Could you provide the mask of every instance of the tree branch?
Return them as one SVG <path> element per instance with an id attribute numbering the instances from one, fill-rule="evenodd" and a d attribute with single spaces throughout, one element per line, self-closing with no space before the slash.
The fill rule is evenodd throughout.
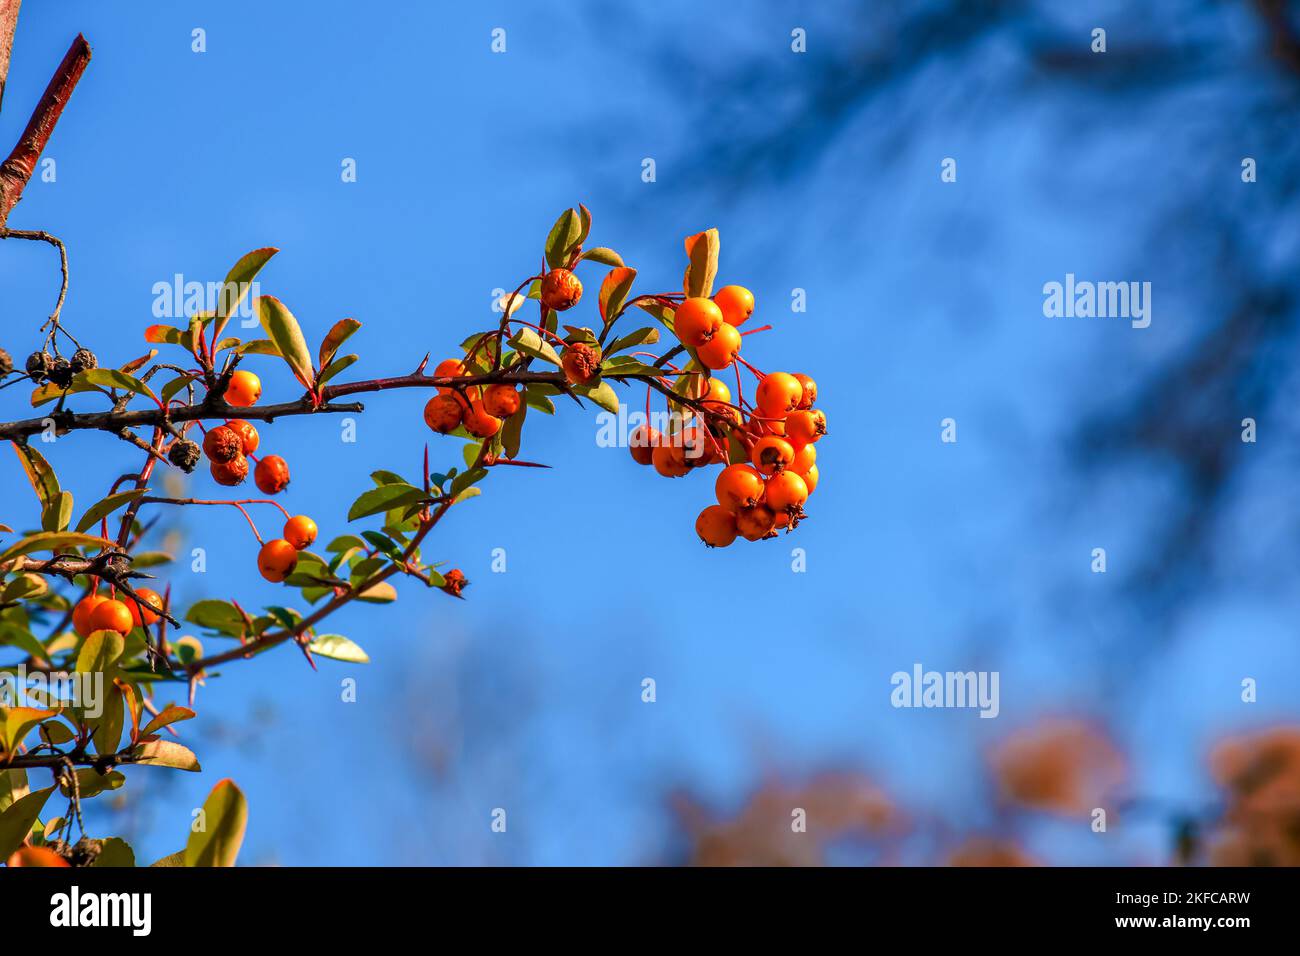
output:
<path id="1" fill-rule="evenodd" d="M 21 0 L 0 0 L 0 108 L 2 108 L 4 93 L 10 62 L 14 34 L 18 17 Z"/>
<path id="2" fill-rule="evenodd" d="M 7 159 L 0 167 L 0 230 L 5 226 L 9 214 L 19 200 L 58 121 L 66 104 L 91 58 L 91 49 L 82 34 L 75 38 L 37 105 L 23 133 Z M 16 17 L 17 3 L 12 14 Z M 4 23 L 0 17 L 0 28 Z"/>

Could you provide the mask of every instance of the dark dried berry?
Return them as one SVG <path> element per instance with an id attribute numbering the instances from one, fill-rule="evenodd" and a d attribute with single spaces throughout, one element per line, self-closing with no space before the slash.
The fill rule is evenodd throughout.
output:
<path id="1" fill-rule="evenodd" d="M 70 362 L 71 366 L 75 374 L 76 373 L 97 368 L 97 358 L 94 353 L 87 349 L 79 347 L 73 355 Z"/>
<path id="2" fill-rule="evenodd" d="M 26 359 L 25 370 L 34 383 L 39 383 L 48 375 L 53 363 L 51 356 L 47 353 L 43 351 L 34 353 Z"/>
<path id="3" fill-rule="evenodd" d="M 70 386 L 75 373 L 70 362 L 66 358 L 59 357 L 54 362 L 48 373 L 49 380 L 60 388 L 66 388 Z"/>
<path id="4" fill-rule="evenodd" d="M 11 355 L 5 349 L 0 349 L 0 377 L 6 376 L 13 371 L 13 364 Z"/>
<path id="5" fill-rule="evenodd" d="M 200 448 L 198 444 L 187 439 L 182 439 L 173 443 L 168 452 L 168 458 L 170 462 L 188 473 L 193 471 L 200 457 Z"/>

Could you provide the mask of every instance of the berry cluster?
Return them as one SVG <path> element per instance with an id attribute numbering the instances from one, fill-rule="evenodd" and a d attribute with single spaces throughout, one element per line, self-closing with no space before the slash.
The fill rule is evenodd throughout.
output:
<path id="1" fill-rule="evenodd" d="M 826 414 L 815 406 L 818 386 L 810 376 L 783 372 L 763 374 L 740 358 L 742 335 L 738 330 L 753 314 L 755 300 L 747 288 L 729 284 L 711 297 L 687 297 L 675 310 L 673 329 L 682 344 L 708 372 L 687 380 L 684 395 L 688 400 L 671 419 L 676 427 L 666 436 L 648 424 L 636 428 L 629 443 L 633 459 L 667 477 L 679 477 L 712 464 L 725 464 L 715 483 L 716 504 L 705 507 L 696 520 L 696 534 L 710 547 L 728 547 L 738 536 L 753 541 L 775 536 L 780 529 L 794 529 L 806 515 L 802 507 L 818 483 L 815 445 L 826 432 Z M 740 366 L 747 368 L 758 381 L 754 403 L 733 402 L 730 387 L 712 373 L 736 366 L 737 389 L 741 388 Z"/>
<path id="2" fill-rule="evenodd" d="M 208 430 L 204 437 L 202 449 L 209 460 L 211 476 L 219 484 L 229 487 L 238 486 L 245 481 L 249 473 L 249 458 L 253 457 L 260 443 L 259 433 L 250 422 L 240 419 L 234 419 Z M 288 463 L 281 456 L 269 455 L 255 460 L 254 481 L 260 491 L 268 495 L 280 494 L 290 482 Z M 225 392 L 226 402 L 234 406 L 247 407 L 256 404 L 261 394 L 261 384 L 257 375 L 240 369 L 233 374 Z"/>

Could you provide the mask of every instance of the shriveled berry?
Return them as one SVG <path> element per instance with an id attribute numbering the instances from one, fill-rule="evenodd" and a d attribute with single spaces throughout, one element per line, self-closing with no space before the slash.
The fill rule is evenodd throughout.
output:
<path id="1" fill-rule="evenodd" d="M 53 365 L 53 358 L 47 352 L 39 351 L 31 354 L 26 360 L 25 367 L 27 373 L 34 383 L 39 383 L 47 377 Z"/>
<path id="2" fill-rule="evenodd" d="M 211 461 L 218 463 L 224 463 L 243 455 L 243 440 L 232 428 L 222 425 L 210 429 L 204 437 L 203 448 L 204 452 Z"/>
<path id="3" fill-rule="evenodd" d="M 5 349 L 0 349 L 0 377 L 8 376 L 13 370 L 13 363 L 11 355 Z"/>
<path id="4" fill-rule="evenodd" d="M 200 458 L 200 448 L 198 444 L 188 439 L 181 439 L 172 443 L 168 450 L 168 460 L 174 465 L 180 468 L 187 473 L 192 472 Z"/>
<path id="5" fill-rule="evenodd" d="M 97 368 L 97 358 L 93 352 L 85 348 L 78 348 L 74 353 L 70 361 L 70 365 L 74 373 L 78 373 L 84 371 Z"/>
<path id="6" fill-rule="evenodd" d="M 280 456 L 271 455 L 263 458 L 258 462 L 254 474 L 254 479 L 257 486 L 263 493 L 270 495 L 278 494 L 290 483 L 289 469 L 286 461 Z"/>
<path id="7" fill-rule="evenodd" d="M 444 583 L 441 589 L 448 594 L 459 597 L 463 589 L 470 583 L 464 574 L 460 569 L 452 569 L 443 575 Z"/>
<path id="8" fill-rule="evenodd" d="M 568 381 L 575 385 L 588 385 L 599 373 L 599 356 L 595 348 L 585 343 L 578 343 L 567 346 L 561 356 L 563 370 Z"/>
<path id="9" fill-rule="evenodd" d="M 211 475 L 216 482 L 224 486 L 232 487 L 241 484 L 247 477 L 249 469 L 248 459 L 241 454 L 226 462 L 212 462 L 210 466 Z"/>
<path id="10" fill-rule="evenodd" d="M 48 373 L 49 380 L 60 388 L 66 388 L 70 386 L 75 373 L 70 362 L 66 358 L 60 357 L 55 359 Z"/>
<path id="11" fill-rule="evenodd" d="M 582 284 L 574 273 L 566 269 L 559 268 L 551 270 L 543 279 L 540 294 L 542 306 L 555 311 L 565 311 L 577 304 L 582 294 Z"/>
<path id="12" fill-rule="evenodd" d="M 244 455 L 250 455 L 256 452 L 260 443 L 260 437 L 256 428 L 248 421 L 241 419 L 234 419 L 227 422 L 226 426 L 235 432 L 241 438 Z"/>

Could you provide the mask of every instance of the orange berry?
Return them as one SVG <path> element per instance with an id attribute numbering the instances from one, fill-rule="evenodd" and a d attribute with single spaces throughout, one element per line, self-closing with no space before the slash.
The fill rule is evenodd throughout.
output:
<path id="1" fill-rule="evenodd" d="M 305 515 L 296 515 L 286 521 L 283 531 L 283 536 L 295 549 L 300 551 L 310 546 L 316 539 L 318 532 L 317 526 L 313 519 Z"/>
<path id="2" fill-rule="evenodd" d="M 640 425 L 629 435 L 629 449 L 634 460 L 640 465 L 648 465 L 652 464 L 653 449 L 661 444 L 662 438 L 658 430 L 648 425 Z"/>
<path id="3" fill-rule="evenodd" d="M 47 847 L 23 846 L 14 851 L 8 858 L 6 863 L 9 868 L 68 868 L 72 865 L 62 856 Z"/>
<path id="4" fill-rule="evenodd" d="M 698 516 L 695 523 L 696 533 L 708 547 L 726 547 L 733 543 L 738 534 L 735 515 L 720 505 L 710 505 L 703 509 Z"/>
<path id="5" fill-rule="evenodd" d="M 495 417 L 503 419 L 511 417 L 519 410 L 521 403 L 521 396 L 514 386 L 506 384 L 499 384 L 488 387 L 484 392 L 482 402 L 484 410 Z"/>
<path id="6" fill-rule="evenodd" d="M 697 354 L 702 365 L 712 370 L 719 370 L 729 367 L 735 360 L 741 349 L 741 336 L 734 326 L 724 323 L 708 342 L 698 348 Z"/>
<path id="7" fill-rule="evenodd" d="M 764 377 L 757 386 L 756 397 L 757 407 L 765 418 L 782 418 L 797 408 L 802 398 L 802 386 L 793 375 L 783 372 L 775 372 Z"/>
<path id="8" fill-rule="evenodd" d="M 798 407 L 801 409 L 806 409 L 810 408 L 815 404 L 817 397 L 817 384 L 810 376 L 800 373 L 795 373 L 794 376 L 800 383 L 803 390 L 801 400 Z"/>
<path id="9" fill-rule="evenodd" d="M 811 494 L 816 489 L 819 478 L 819 472 L 818 467 L 814 464 L 803 477 L 809 494 Z"/>
<path id="10" fill-rule="evenodd" d="M 126 604 L 118 600 L 108 599 L 97 605 L 90 614 L 88 623 L 91 632 L 102 630 L 112 630 L 124 635 L 128 633 L 134 625 L 132 614 Z"/>
<path id="11" fill-rule="evenodd" d="M 543 278 L 540 293 L 541 302 L 544 307 L 559 312 L 565 311 L 577 304 L 582 294 L 582 284 L 575 274 L 568 270 L 560 268 L 552 270 Z"/>
<path id="12" fill-rule="evenodd" d="M 687 298 L 676 309 L 674 315 L 674 332 L 682 343 L 692 348 L 698 349 L 714 338 L 725 322 L 721 309 L 711 300 L 701 297 Z"/>
<path id="13" fill-rule="evenodd" d="M 787 469 L 772 476 L 766 482 L 764 503 L 776 513 L 797 514 L 808 497 L 808 488 L 802 477 Z"/>
<path id="14" fill-rule="evenodd" d="M 672 478 L 682 477 L 690 471 L 690 467 L 686 462 L 683 448 L 678 444 L 666 442 L 653 449 L 652 454 L 652 465 L 661 476 Z"/>
<path id="15" fill-rule="evenodd" d="M 229 427 L 222 425 L 210 429 L 206 434 L 203 441 L 203 451 L 211 461 L 217 463 L 225 463 L 243 454 L 243 442 L 239 434 Z"/>
<path id="16" fill-rule="evenodd" d="M 82 637 L 88 636 L 93 630 L 90 624 L 91 615 L 97 606 L 107 600 L 107 596 L 99 594 L 91 594 L 80 601 L 74 609 L 72 621 L 75 632 Z"/>
<path id="17" fill-rule="evenodd" d="M 249 468 L 248 461 L 242 454 L 226 462 L 212 462 L 210 468 L 212 476 L 220 485 L 233 487 L 241 484 L 247 477 Z"/>
<path id="18" fill-rule="evenodd" d="M 765 477 L 784 470 L 792 463 L 795 453 L 792 445 L 780 436 L 769 435 L 761 438 L 754 444 L 751 454 L 751 463 Z"/>
<path id="19" fill-rule="evenodd" d="M 575 343 L 564 348 L 561 358 L 563 370 L 568 381 L 575 385 L 586 385 L 596 378 L 600 371 L 599 356 L 595 349 L 586 343 Z"/>
<path id="20" fill-rule="evenodd" d="M 738 285 L 728 285 L 718 290 L 713 296 L 713 300 L 721 310 L 726 322 L 734 326 L 740 326 L 752 315 L 754 308 L 754 297 L 748 289 Z"/>
<path id="21" fill-rule="evenodd" d="M 753 507 L 743 509 L 737 513 L 736 518 L 737 529 L 740 535 L 751 541 L 760 540 L 773 531 L 776 523 L 776 516 L 772 510 L 764 505 L 760 504 Z"/>
<path id="22" fill-rule="evenodd" d="M 461 425 L 465 412 L 463 401 L 454 394 L 440 394 L 434 396 L 427 402 L 423 413 L 425 422 L 431 430 L 441 434 L 448 434 Z"/>
<path id="23" fill-rule="evenodd" d="M 816 458 L 816 444 L 809 443 L 804 445 L 796 451 L 795 456 L 788 469 L 801 476 L 806 475 L 809 470 L 815 466 Z"/>
<path id="24" fill-rule="evenodd" d="M 255 427 L 247 421 L 240 419 L 227 421 L 226 426 L 240 436 L 243 444 L 243 454 L 248 455 L 256 452 L 260 442 L 260 437 Z"/>
<path id="25" fill-rule="evenodd" d="M 281 456 L 270 455 L 263 458 L 258 462 L 254 474 L 254 479 L 257 486 L 264 494 L 272 495 L 280 493 L 290 483 L 290 475 L 287 463 Z"/>
<path id="26" fill-rule="evenodd" d="M 225 400 L 231 405 L 239 407 L 253 406 L 257 402 L 261 394 L 262 388 L 259 377 L 250 371 L 239 370 L 233 373 L 225 392 Z"/>
<path id="27" fill-rule="evenodd" d="M 464 424 L 467 431 L 472 435 L 478 438 L 487 438 L 497 434 L 502 424 L 501 419 L 489 414 L 484 408 L 481 402 L 475 400 L 464 417 Z"/>
<path id="28" fill-rule="evenodd" d="M 265 543 L 259 551 L 257 562 L 259 571 L 266 580 L 278 584 L 291 574 L 298 561 L 298 552 L 289 541 L 282 539 L 273 539 Z"/>
<path id="29" fill-rule="evenodd" d="M 160 616 L 157 612 L 163 610 L 164 606 L 163 598 L 154 590 L 147 588 L 136 588 L 136 594 L 140 600 L 140 605 L 128 595 L 123 602 L 129 610 L 134 627 L 149 626 L 156 622 Z"/>
<path id="30" fill-rule="evenodd" d="M 438 364 L 433 373 L 435 377 L 445 378 L 462 377 L 468 373 L 462 361 L 455 359 L 445 359 Z M 453 389 L 444 386 L 437 389 L 440 394 L 453 393 Z"/>
<path id="31" fill-rule="evenodd" d="M 733 513 L 755 505 L 762 497 L 764 486 L 762 477 L 749 465 L 738 463 L 727 466 L 720 472 L 715 483 L 715 494 L 720 505 Z"/>
<path id="32" fill-rule="evenodd" d="M 785 422 L 785 433 L 792 442 L 800 445 L 814 443 L 826 433 L 826 416 L 820 409 L 810 409 L 808 410 L 796 410 L 788 415 Z"/>

